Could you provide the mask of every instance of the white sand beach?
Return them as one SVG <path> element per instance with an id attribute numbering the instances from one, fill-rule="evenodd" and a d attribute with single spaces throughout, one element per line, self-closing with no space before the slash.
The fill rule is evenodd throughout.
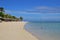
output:
<path id="1" fill-rule="evenodd" d="M 0 40 L 39 40 L 37 38 L 28 32 L 24 29 L 24 25 L 28 22 L 3 22 L 1 23 L 0 24 Z"/>

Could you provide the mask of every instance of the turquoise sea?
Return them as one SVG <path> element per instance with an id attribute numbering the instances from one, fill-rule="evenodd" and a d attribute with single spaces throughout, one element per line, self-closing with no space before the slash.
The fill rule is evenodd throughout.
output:
<path id="1" fill-rule="evenodd" d="M 54 23 L 48 22 L 28 22 L 25 26 L 25 30 L 26 30 L 31 33 L 31 34 L 35 36 L 40 40 L 60 40 L 60 23 L 56 22 L 58 23 L 52 22 Z"/>

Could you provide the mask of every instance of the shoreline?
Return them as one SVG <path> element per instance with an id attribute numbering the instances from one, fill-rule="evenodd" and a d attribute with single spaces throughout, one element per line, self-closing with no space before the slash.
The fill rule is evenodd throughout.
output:
<path id="1" fill-rule="evenodd" d="M 0 40 L 39 40 L 37 38 L 30 33 L 24 29 L 24 25 L 27 25 L 25 24 L 29 22 L 25 22 L 21 21 L 23 22 L 4 22 L 0 23 Z"/>

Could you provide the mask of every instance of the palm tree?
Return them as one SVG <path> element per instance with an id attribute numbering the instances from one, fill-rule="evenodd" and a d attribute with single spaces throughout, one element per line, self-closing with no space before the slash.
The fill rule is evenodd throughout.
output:
<path id="1" fill-rule="evenodd" d="M 0 7 L 0 17 L 7 19 L 15 20 L 19 20 L 19 18 L 22 22 L 23 18 L 22 17 L 18 18 L 9 14 L 5 14 L 4 12 L 4 8 L 2 7 Z"/>
<path id="2" fill-rule="evenodd" d="M 0 12 L 4 12 L 4 8 L 2 7 L 0 7 Z"/>
<path id="3" fill-rule="evenodd" d="M 4 17 L 5 14 L 2 12 L 4 12 L 4 8 L 2 7 L 0 7 L 0 17 Z"/>
<path id="4" fill-rule="evenodd" d="M 2 12 L 0 12 L 0 17 L 4 17 L 5 14 Z"/>
<path id="5" fill-rule="evenodd" d="M 23 17 L 20 17 L 20 21 L 24 20 L 23 19 Z"/>
<path id="6" fill-rule="evenodd" d="M 16 19 L 16 17 L 14 16 L 11 17 L 14 19 Z"/>

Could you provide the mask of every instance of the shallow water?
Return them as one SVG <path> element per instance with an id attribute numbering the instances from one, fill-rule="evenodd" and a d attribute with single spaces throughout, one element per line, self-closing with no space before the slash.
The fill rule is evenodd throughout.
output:
<path id="1" fill-rule="evenodd" d="M 60 40 L 60 23 L 42 23 L 34 22 L 30 22 L 26 24 L 25 27 L 26 30 L 31 33 L 37 37 L 38 37 L 39 40 Z"/>

